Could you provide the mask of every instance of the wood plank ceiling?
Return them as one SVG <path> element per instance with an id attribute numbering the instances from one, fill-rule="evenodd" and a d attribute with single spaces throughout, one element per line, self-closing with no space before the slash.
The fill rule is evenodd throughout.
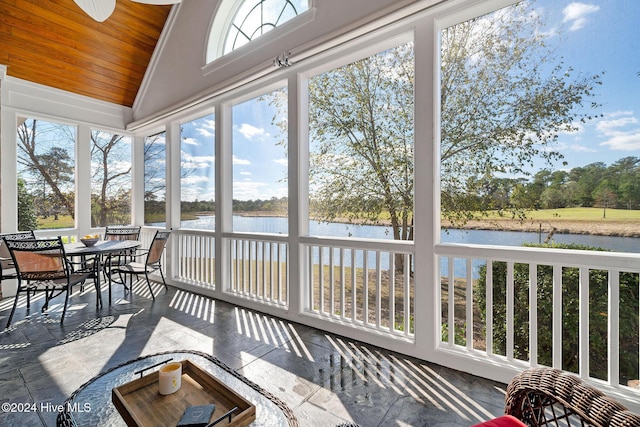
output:
<path id="1" fill-rule="evenodd" d="M 105 21 L 100 24 L 88 16 L 71 0 L 0 0 L 0 64 L 7 65 L 7 75 L 29 81 L 125 106 L 132 106 L 150 59 L 170 10 L 171 6 L 148 5 L 126 0 L 117 0 L 115 12 Z"/>

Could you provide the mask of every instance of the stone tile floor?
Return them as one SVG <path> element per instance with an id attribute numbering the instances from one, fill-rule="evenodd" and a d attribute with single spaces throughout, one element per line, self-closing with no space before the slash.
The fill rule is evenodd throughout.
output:
<path id="1" fill-rule="evenodd" d="M 166 291 L 159 286 L 155 288 L 156 300 L 152 300 L 144 283 L 138 283 L 130 293 L 115 284 L 113 302 L 109 307 L 107 289 L 102 290 L 105 306 L 97 311 L 95 307 L 95 291 L 91 285 L 82 292 L 74 288 L 64 324 L 60 326 L 61 298 L 51 301 L 48 314 L 41 314 L 42 298 L 37 295 L 28 313 L 23 300 L 16 312 L 11 328 L 0 332 L 0 403 L 15 403 L 25 407 L 21 412 L 0 411 L 0 426 L 55 426 L 56 409 L 74 390 L 99 373 L 139 356 L 178 349 L 198 350 L 215 356 L 285 402 L 295 413 L 301 426 L 334 426 L 344 423 L 356 423 L 362 426 L 469 426 L 503 413 L 505 384 L 497 383 L 301 325 L 171 287 Z M 0 328 L 4 328 L 13 301 L 13 297 L 0 300 Z"/>

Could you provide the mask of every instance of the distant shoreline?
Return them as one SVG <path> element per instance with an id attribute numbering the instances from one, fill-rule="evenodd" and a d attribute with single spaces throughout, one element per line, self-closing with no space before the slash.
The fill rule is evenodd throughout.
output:
<path id="1" fill-rule="evenodd" d="M 544 220 L 529 219 L 522 221 L 501 218 L 497 219 L 471 220 L 463 226 L 453 226 L 449 223 L 443 223 L 443 228 L 475 230 L 485 230 L 548 233 L 554 228 L 556 234 L 569 234 L 596 235 L 616 237 L 640 237 L 640 224 L 634 221 L 629 222 L 603 219 L 599 221 L 562 219 Z M 260 211 L 254 212 L 237 212 L 234 214 L 245 217 L 286 217 L 276 212 Z M 193 213 L 194 219 L 199 216 L 213 216 L 212 212 Z M 350 223 L 346 220 L 335 219 L 331 222 L 344 223 Z M 390 226 L 389 222 L 381 221 L 381 226 Z"/>

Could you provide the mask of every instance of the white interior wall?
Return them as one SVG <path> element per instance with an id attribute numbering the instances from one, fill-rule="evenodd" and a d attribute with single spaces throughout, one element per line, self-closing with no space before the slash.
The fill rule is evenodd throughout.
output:
<path id="1" fill-rule="evenodd" d="M 268 34 L 205 67 L 205 57 L 209 31 L 219 1 L 203 0 L 191 0 L 174 7 L 146 75 L 145 80 L 134 105 L 134 122 L 151 118 L 159 112 L 174 108 L 190 99 L 205 96 L 264 69 L 271 67 L 275 58 L 283 53 L 307 50 L 409 5 L 422 3 L 433 4 L 439 1 L 401 0 L 315 0 L 303 25 L 283 34 Z"/>

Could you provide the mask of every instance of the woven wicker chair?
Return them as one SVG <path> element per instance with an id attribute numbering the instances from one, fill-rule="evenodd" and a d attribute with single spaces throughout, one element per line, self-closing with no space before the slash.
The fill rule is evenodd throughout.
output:
<path id="1" fill-rule="evenodd" d="M 530 426 L 553 426 L 640 427 L 640 416 L 631 412 L 621 404 L 606 396 L 602 392 L 587 384 L 575 375 L 557 369 L 541 367 L 527 370 L 514 377 L 506 391 L 505 413 L 513 416 Z"/>

